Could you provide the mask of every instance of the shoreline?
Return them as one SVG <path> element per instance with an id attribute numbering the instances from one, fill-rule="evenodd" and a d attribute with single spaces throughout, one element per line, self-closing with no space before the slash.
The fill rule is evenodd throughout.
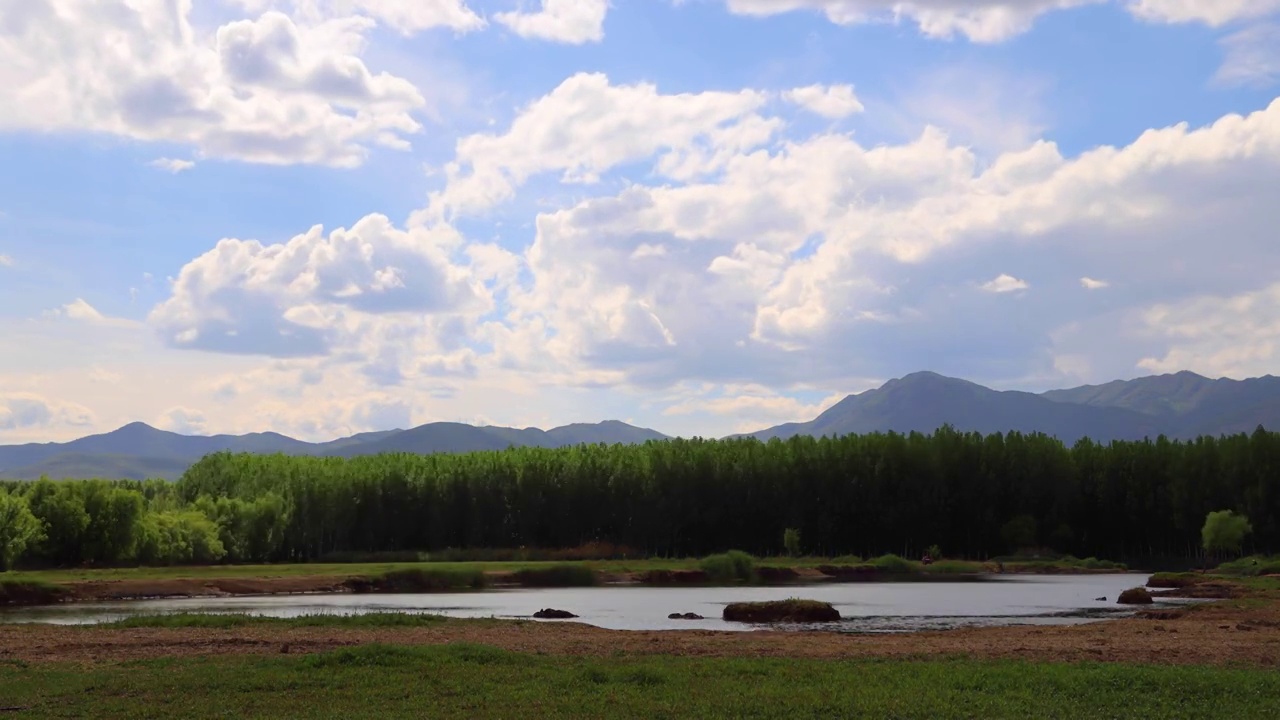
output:
<path id="1" fill-rule="evenodd" d="M 368 574 L 267 575 L 232 577 L 197 577 L 81 579 L 24 584 L 21 580 L 11 582 L 7 593 L 0 592 L 0 608 L 36 607 L 62 604 L 192 598 L 342 594 L 397 594 L 407 592 L 428 594 L 474 592 L 478 593 L 533 587 L 516 580 L 517 571 L 485 570 L 486 585 L 481 588 L 458 587 L 401 589 L 381 589 L 372 584 Z M 770 581 L 766 579 L 746 584 L 754 587 L 803 586 L 836 583 L 949 583 L 997 581 L 1000 576 L 1148 574 L 1126 570 L 1090 570 L 1067 568 L 1042 568 L 1007 570 L 1003 572 L 955 573 L 824 572 L 814 567 L 785 568 L 785 577 Z M 717 587 L 740 586 L 744 583 L 717 583 L 698 578 L 659 582 L 648 581 L 651 571 L 604 571 L 596 571 L 597 582 L 589 586 L 690 587 Z"/>
<path id="2" fill-rule="evenodd" d="M 1240 665 L 1273 667 L 1280 663 L 1280 602 L 1226 602 L 1187 608 L 1140 610 L 1135 616 L 1070 626 L 1004 626 L 886 634 L 850 634 L 762 629 L 750 632 L 703 630 L 624 631 L 604 629 L 576 622 L 541 623 L 532 621 L 445 619 L 428 627 L 301 627 L 282 622 L 227 628 L 124 628 L 35 624 L 0 625 L 0 659 L 22 662 L 116 663 L 128 660 L 193 656 L 309 654 L 368 644 L 405 645 L 479 644 L 530 654 L 593 657 L 632 656 L 846 658 L 918 659 L 963 656 L 978 659 L 1014 659 L 1049 662 L 1119 662 L 1177 665 Z"/>

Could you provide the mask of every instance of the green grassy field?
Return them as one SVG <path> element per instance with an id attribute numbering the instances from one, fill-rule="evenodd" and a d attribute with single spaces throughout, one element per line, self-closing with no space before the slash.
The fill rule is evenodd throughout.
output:
<path id="1" fill-rule="evenodd" d="M 666 657 L 598 659 L 524 655 L 472 644 L 426 647 L 364 646 L 311 656 L 242 656 L 196 659 L 164 659 L 93 666 L 31 665 L 0 661 L 0 703 L 22 718 L 91 717 L 217 718 L 224 717 L 362 718 L 411 717 L 457 718 L 510 717 L 711 718 L 1098 718 L 1102 717 L 1221 718 L 1273 717 L 1280 692 L 1280 675 L 1271 670 L 955 661 L 825 661 L 770 659 L 693 659 Z"/>

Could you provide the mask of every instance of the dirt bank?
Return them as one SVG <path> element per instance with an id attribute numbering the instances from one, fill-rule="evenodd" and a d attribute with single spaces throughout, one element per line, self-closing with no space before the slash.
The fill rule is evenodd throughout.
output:
<path id="1" fill-rule="evenodd" d="M 1178 664 L 1280 666 L 1280 604 L 1237 603 L 1230 606 L 1203 607 L 1187 612 L 1153 611 L 1153 615 L 1071 627 L 1005 627 L 891 635 L 843 635 L 832 633 L 673 631 L 630 632 L 605 630 L 577 623 L 552 623 L 450 620 L 428 628 L 346 628 L 259 626 L 222 630 L 198 629 L 119 629 L 33 625 L 0 625 L 0 659 L 36 662 L 66 661 L 90 663 L 173 656 L 248 654 L 308 653 L 367 643 L 413 644 L 482 643 L 520 652 L 588 656 L 638 655 L 815 657 L 824 658 L 966 656 L 989 659 L 1010 658 L 1039 661 L 1094 661 Z"/>

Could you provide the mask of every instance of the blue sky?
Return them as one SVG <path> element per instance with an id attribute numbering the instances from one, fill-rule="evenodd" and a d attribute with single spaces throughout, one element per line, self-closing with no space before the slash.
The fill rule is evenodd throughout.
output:
<path id="1" fill-rule="evenodd" d="M 714 436 L 809 418 L 843 396 L 925 368 L 1001 387 L 1037 390 L 1183 369 L 1233 378 L 1271 373 L 1280 363 L 1280 286 L 1275 229 L 1280 221 L 1280 0 L 916 0 L 438 0 L 214 0 L 0 0 L 0 101 L 13 110 L 0 124 L 0 331 L 11 340 L 0 362 L 0 442 L 62 440 L 138 420 L 193 434 L 273 429 L 310 440 L 439 420 L 526 426 L 618 418 L 672 433 Z"/>

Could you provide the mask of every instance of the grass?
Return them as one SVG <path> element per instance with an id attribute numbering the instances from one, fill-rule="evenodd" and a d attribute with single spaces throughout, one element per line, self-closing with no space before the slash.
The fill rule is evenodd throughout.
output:
<path id="1" fill-rule="evenodd" d="M 0 663 L 0 705 L 22 708 L 16 718 L 103 717 L 206 718 L 225 717 L 358 718 L 414 717 L 807 718 L 844 717 L 927 718 L 1079 718 L 1083 717 L 1248 718 L 1272 716 L 1280 688 L 1280 675 L 1269 669 L 1157 667 L 1104 664 L 1071 665 L 971 661 L 828 661 L 791 659 L 638 657 L 590 658 L 517 654 L 479 645 L 457 644 L 425 647 L 361 646 L 311 656 L 279 655 L 170 659 L 84 666 Z"/>
<path id="2" fill-rule="evenodd" d="M 447 621 L 446 617 L 437 615 L 390 612 L 349 615 L 331 614 L 311 614 L 288 618 L 277 618 L 238 613 L 178 613 L 136 616 L 113 622 L 92 626 L 96 628 L 132 629 L 137 628 L 185 628 L 230 629 L 250 626 L 366 628 L 431 626 Z"/>
<path id="3" fill-rule="evenodd" d="M 1218 574 L 1234 575 L 1252 577 L 1280 574 L 1280 557 L 1271 557 L 1256 555 L 1220 564 L 1214 572 Z"/>

